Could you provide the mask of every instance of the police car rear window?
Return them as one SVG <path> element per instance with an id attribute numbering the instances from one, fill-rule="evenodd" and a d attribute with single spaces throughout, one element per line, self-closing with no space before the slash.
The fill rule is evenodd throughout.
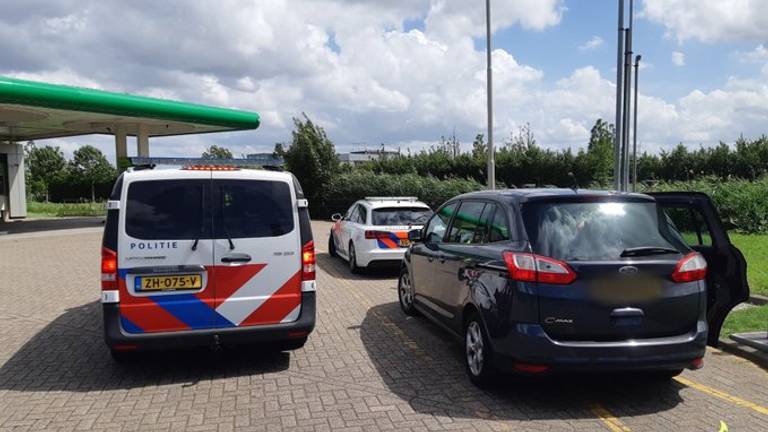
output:
<path id="1" fill-rule="evenodd" d="M 215 218 L 214 227 L 216 238 L 252 238 L 281 236 L 294 230 L 293 204 L 288 183 L 279 181 L 235 180 L 213 180 Z"/>
<path id="2" fill-rule="evenodd" d="M 210 180 L 152 180 L 132 182 L 128 189 L 126 208 L 126 232 L 129 236 L 140 239 L 155 240 L 159 239 L 168 240 L 187 240 L 209 238 L 211 229 L 210 218 L 203 203 L 207 200 L 210 192 Z"/>

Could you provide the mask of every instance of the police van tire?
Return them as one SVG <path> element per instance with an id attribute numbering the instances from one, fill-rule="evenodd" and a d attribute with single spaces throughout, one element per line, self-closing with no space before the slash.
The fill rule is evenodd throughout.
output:
<path id="1" fill-rule="evenodd" d="M 333 237 L 333 233 L 331 232 L 329 236 L 328 245 L 328 252 L 330 256 L 335 258 L 339 256 L 338 255 L 336 248 L 335 242 Z"/>
<path id="2" fill-rule="evenodd" d="M 291 351 L 301 349 L 306 343 L 309 337 L 304 337 L 298 339 L 283 341 L 277 343 L 272 347 L 276 352 Z"/>
<path id="3" fill-rule="evenodd" d="M 128 363 L 134 360 L 136 357 L 135 353 L 123 351 L 110 350 L 111 357 L 115 363 L 122 364 Z"/>

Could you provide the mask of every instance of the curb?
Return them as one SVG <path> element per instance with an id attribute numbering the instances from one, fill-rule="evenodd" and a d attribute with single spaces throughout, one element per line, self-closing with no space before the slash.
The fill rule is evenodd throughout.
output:
<path id="1" fill-rule="evenodd" d="M 741 357 L 754 363 L 763 369 L 768 370 L 768 353 L 760 351 L 750 347 L 722 337 L 719 340 L 718 348 L 731 354 Z"/>
<path id="2" fill-rule="evenodd" d="M 768 304 L 768 296 L 766 296 L 755 294 L 751 294 L 748 303 L 760 306 Z"/>

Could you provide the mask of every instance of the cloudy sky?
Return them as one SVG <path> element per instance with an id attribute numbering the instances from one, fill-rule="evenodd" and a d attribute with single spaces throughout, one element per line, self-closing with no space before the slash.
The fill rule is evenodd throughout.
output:
<path id="1" fill-rule="evenodd" d="M 276 142 L 290 140 L 291 118 L 303 112 L 323 125 L 340 150 L 381 143 L 417 150 L 455 131 L 468 150 L 472 137 L 485 129 L 484 0 L 221 0 L 217 1 L 19 0 L 4 3 L 0 21 L 0 74 L 257 111 L 262 117 L 262 125 L 257 131 L 152 140 L 151 151 L 154 156 L 196 156 L 209 144 L 227 145 L 236 154 L 271 150 Z M 644 149 L 657 151 L 682 142 L 693 147 L 768 133 L 768 11 L 763 0 L 638 0 L 635 45 L 645 61 L 641 73 L 640 140 Z M 502 139 L 528 121 L 541 145 L 553 148 L 585 146 L 590 128 L 598 117 L 613 119 L 615 86 L 616 0 L 494 0 L 494 71 L 496 136 Z M 110 137 L 94 136 L 50 141 L 70 153 L 77 143 L 93 143 L 111 156 L 115 153 Z"/>

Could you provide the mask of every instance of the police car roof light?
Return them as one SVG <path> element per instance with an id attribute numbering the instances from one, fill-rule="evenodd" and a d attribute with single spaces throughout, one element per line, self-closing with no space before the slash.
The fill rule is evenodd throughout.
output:
<path id="1" fill-rule="evenodd" d="M 199 171 L 237 171 L 241 169 L 235 166 L 227 165 L 191 165 L 189 166 L 185 166 L 182 170 Z"/>
<path id="2" fill-rule="evenodd" d="M 379 197 L 373 196 L 375 197 L 365 197 L 365 200 L 370 201 L 401 201 L 414 202 L 418 201 L 418 197 Z"/>

